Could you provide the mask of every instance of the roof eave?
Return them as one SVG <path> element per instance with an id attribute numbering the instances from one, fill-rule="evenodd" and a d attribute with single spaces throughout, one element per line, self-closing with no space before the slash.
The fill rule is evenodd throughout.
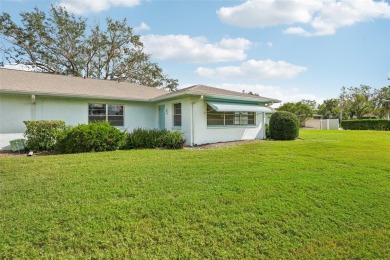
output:
<path id="1" fill-rule="evenodd" d="M 181 97 L 194 96 L 202 96 L 202 95 L 207 98 L 224 99 L 228 100 L 232 100 L 247 101 L 252 102 L 271 103 L 269 102 L 276 103 L 280 103 L 281 101 L 276 99 L 264 98 L 255 96 L 253 97 L 248 97 L 232 95 L 228 95 L 216 94 L 204 92 L 197 92 L 194 91 L 190 92 L 171 93 L 167 95 L 157 97 L 151 100 L 154 101 L 160 101 L 169 100 Z"/>
<path id="2" fill-rule="evenodd" d="M 234 100 L 251 102 L 270 103 L 277 103 L 282 102 L 279 100 L 266 98 L 246 97 L 240 96 L 222 95 L 215 95 L 211 94 L 211 95 L 206 94 L 204 95 L 206 98 L 219 99 Z"/>
<path id="3" fill-rule="evenodd" d="M 8 94 L 12 94 L 33 95 L 45 96 L 56 97 L 76 98 L 95 99 L 112 100 L 127 101 L 146 102 L 150 102 L 151 100 L 152 99 L 147 99 L 127 98 L 116 97 L 106 96 L 84 95 L 83 94 L 79 95 L 68 94 L 64 93 L 52 93 L 48 92 L 28 91 L 19 91 L 3 89 L 0 89 L 0 93 Z"/>

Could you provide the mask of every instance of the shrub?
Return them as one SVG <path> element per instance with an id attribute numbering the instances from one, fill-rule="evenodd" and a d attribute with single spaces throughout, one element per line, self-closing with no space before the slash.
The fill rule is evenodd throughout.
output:
<path id="1" fill-rule="evenodd" d="M 346 130 L 373 130 L 386 131 L 390 131 L 390 120 L 380 119 L 366 119 L 362 120 L 343 120 L 341 123 L 342 128 Z"/>
<path id="2" fill-rule="evenodd" d="M 128 149 L 151 148 L 162 148 L 175 149 L 179 149 L 183 147 L 185 142 L 184 138 L 183 133 L 179 131 L 175 131 L 171 132 L 165 129 L 160 130 L 158 129 L 146 129 L 138 128 L 127 134 L 126 142 L 122 149 Z"/>
<path id="3" fill-rule="evenodd" d="M 300 122 L 299 121 L 297 117 L 293 114 L 289 112 L 281 111 L 277 112 L 276 112 L 271 116 L 269 124 L 271 138 L 277 140 L 292 140 L 298 137 L 299 133 Z"/>
<path id="4" fill-rule="evenodd" d="M 124 144 L 126 137 L 125 133 L 112 126 L 107 122 L 95 122 L 88 124 L 81 124 L 77 126 L 68 128 L 63 133 L 56 147 L 56 151 L 63 153 L 71 153 L 92 152 L 111 151 L 116 150 Z"/>
<path id="5" fill-rule="evenodd" d="M 25 144 L 27 149 L 35 151 L 53 151 L 58 140 L 60 134 L 64 131 L 65 127 L 65 122 L 57 120 L 41 120 L 37 121 L 23 121 L 26 126 L 25 136 L 27 139 Z"/>
<path id="6" fill-rule="evenodd" d="M 127 134 L 126 142 L 124 146 L 121 148 L 126 149 L 149 148 L 155 148 L 162 147 L 162 136 L 166 134 L 169 130 L 147 129 L 138 128 L 133 130 L 133 132 Z"/>
<path id="7" fill-rule="evenodd" d="M 162 137 L 163 141 L 162 144 L 164 148 L 171 149 L 181 149 L 184 147 L 185 141 L 183 134 L 181 131 L 173 131 L 167 133 Z"/>

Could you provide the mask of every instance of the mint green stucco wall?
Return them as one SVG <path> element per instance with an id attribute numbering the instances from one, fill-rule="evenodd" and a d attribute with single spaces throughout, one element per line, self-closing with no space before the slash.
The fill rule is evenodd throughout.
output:
<path id="1" fill-rule="evenodd" d="M 0 149 L 10 142 L 8 139 L 21 134 L 26 130 L 23 121 L 30 120 L 60 120 L 65 121 L 66 125 L 75 125 L 83 123 L 88 123 L 88 103 L 120 104 L 124 104 L 124 127 L 118 127 L 122 130 L 132 131 L 135 128 L 141 127 L 144 128 L 157 128 L 157 122 L 156 104 L 151 103 L 139 102 L 109 101 L 105 100 L 93 99 L 65 98 L 60 98 L 39 96 L 35 96 L 35 103 L 30 95 L 20 95 L 0 94 Z"/>

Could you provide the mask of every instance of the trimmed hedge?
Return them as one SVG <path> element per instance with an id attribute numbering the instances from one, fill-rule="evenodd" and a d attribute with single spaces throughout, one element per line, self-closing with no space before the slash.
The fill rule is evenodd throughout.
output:
<path id="1" fill-rule="evenodd" d="M 133 149 L 146 148 L 151 149 L 156 148 L 179 149 L 183 148 L 185 141 L 183 133 L 179 131 L 169 131 L 165 129 L 160 130 L 158 129 L 146 129 L 138 128 L 127 134 L 126 142 L 122 148 L 123 149 Z"/>
<path id="2" fill-rule="evenodd" d="M 390 120 L 380 119 L 365 119 L 361 120 L 343 120 L 341 123 L 342 128 L 346 130 L 371 130 L 386 131 L 390 131 Z"/>
<path id="3" fill-rule="evenodd" d="M 53 151 L 58 140 L 60 134 L 65 128 L 65 122 L 58 120 L 41 120 L 37 121 L 24 121 L 26 128 L 24 135 L 27 139 L 25 145 L 27 149 L 34 151 Z"/>
<path id="4" fill-rule="evenodd" d="M 162 147 L 162 137 L 169 132 L 168 131 L 168 130 L 163 129 L 163 130 L 154 129 L 150 129 L 136 128 L 132 132 L 127 134 L 126 142 L 122 149 L 128 149 L 149 148 L 155 148 Z"/>
<path id="5" fill-rule="evenodd" d="M 62 134 L 58 142 L 56 147 L 56 151 L 63 153 L 74 153 L 91 152 L 112 151 L 117 150 L 125 143 L 126 137 L 125 132 L 121 131 L 113 126 L 112 126 L 107 122 L 95 122 L 93 123 L 85 124 L 81 124 L 77 126 L 66 129 Z"/>
<path id="6" fill-rule="evenodd" d="M 284 111 L 280 111 L 273 113 L 270 119 L 269 124 L 270 134 L 272 139 L 277 140 L 292 140 L 297 138 L 299 134 L 300 122 L 296 115 L 292 113 Z"/>

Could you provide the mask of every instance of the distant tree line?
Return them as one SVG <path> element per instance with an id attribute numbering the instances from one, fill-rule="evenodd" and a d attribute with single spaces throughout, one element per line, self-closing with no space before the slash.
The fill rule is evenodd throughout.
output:
<path id="1" fill-rule="evenodd" d="M 355 118 L 359 119 L 366 118 L 386 118 L 389 110 L 388 103 L 390 100 L 390 87 L 385 86 L 379 89 L 372 89 L 370 86 L 362 85 L 358 87 L 342 87 L 338 98 L 327 99 L 321 104 L 317 104 L 315 100 L 302 100 L 298 102 L 288 102 L 276 109 L 279 111 L 287 111 L 295 114 L 300 120 L 302 125 L 309 117 L 317 116 L 326 119 L 338 118 L 343 119 L 351 119 Z"/>

